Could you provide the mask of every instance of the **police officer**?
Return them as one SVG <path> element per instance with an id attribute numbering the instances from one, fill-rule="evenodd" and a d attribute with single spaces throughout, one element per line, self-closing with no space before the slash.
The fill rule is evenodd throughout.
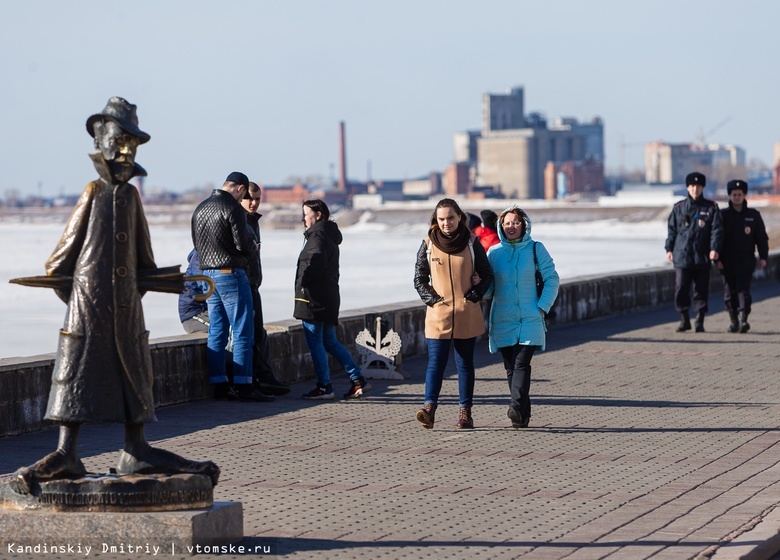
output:
<path id="1" fill-rule="evenodd" d="M 724 227 L 724 240 L 717 265 L 723 277 L 724 283 L 724 302 L 730 318 L 730 324 L 727 330 L 733 333 L 746 333 L 750 328 L 747 318 L 751 311 L 752 298 L 750 291 L 752 275 L 756 267 L 760 269 L 766 266 L 768 255 L 768 238 L 765 226 L 760 213 L 756 210 L 748 207 L 745 197 L 749 185 L 743 180 L 730 180 L 726 186 L 729 197 L 729 207 L 722 212 L 722 219 Z M 755 257 L 757 247 L 759 258 L 757 262 Z"/>
<path id="2" fill-rule="evenodd" d="M 675 283 L 675 305 L 682 318 L 676 332 L 683 332 L 692 329 L 688 310 L 692 307 L 696 314 L 695 332 L 704 332 L 704 319 L 708 306 L 711 261 L 717 261 L 723 238 L 723 228 L 719 209 L 716 203 L 701 196 L 707 180 L 701 172 L 691 172 L 686 178 L 688 197 L 674 205 L 668 220 L 668 234 L 665 245 L 668 260 L 673 262 L 676 274 Z"/>

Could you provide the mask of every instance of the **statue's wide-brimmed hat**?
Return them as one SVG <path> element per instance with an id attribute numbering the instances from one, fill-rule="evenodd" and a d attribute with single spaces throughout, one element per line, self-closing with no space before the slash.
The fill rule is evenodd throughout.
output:
<path id="1" fill-rule="evenodd" d="M 136 112 L 137 106 L 120 97 L 111 97 L 102 112 L 91 116 L 87 119 L 86 126 L 88 132 L 94 139 L 95 133 L 93 127 L 94 123 L 99 120 L 109 120 L 114 122 L 118 125 L 126 132 L 138 138 L 141 144 L 149 141 L 150 135 L 140 130 L 138 126 L 138 120 Z"/>

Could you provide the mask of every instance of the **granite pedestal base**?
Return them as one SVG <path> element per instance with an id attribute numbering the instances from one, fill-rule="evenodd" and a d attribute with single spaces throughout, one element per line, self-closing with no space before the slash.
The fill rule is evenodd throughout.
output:
<path id="1" fill-rule="evenodd" d="M 5 509 L 58 511 L 65 512 L 94 512 L 167 511 L 209 508 L 213 503 L 213 484 L 208 476 L 196 474 L 129 474 L 125 475 L 107 474 L 88 474 L 83 477 L 32 481 L 30 494 L 21 494 L 14 491 L 10 483 L 0 486 L 0 507 Z"/>
<path id="2" fill-rule="evenodd" d="M 145 512 L 62 512 L 35 510 L 24 511 L 0 509 L 0 550 L 22 554 L 33 554 L 42 557 L 52 554 L 75 555 L 82 556 L 90 546 L 91 555 L 112 553 L 132 558 L 141 558 L 153 553 L 169 555 L 183 555 L 195 553 L 192 547 L 199 545 L 221 545 L 238 542 L 243 538 L 243 510 L 241 502 L 216 502 L 210 508 L 196 510 Z"/>

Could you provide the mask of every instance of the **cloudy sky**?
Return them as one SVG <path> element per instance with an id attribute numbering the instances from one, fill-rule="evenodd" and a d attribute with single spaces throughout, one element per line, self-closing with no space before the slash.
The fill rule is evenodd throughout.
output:
<path id="1" fill-rule="evenodd" d="M 372 178 L 411 178 L 444 168 L 453 158 L 452 133 L 481 126 L 481 95 L 524 85 L 527 111 L 589 119 L 598 115 L 605 120 L 607 169 L 642 167 L 643 144 L 650 141 L 691 142 L 704 135 L 708 141 L 741 145 L 751 158 L 771 163 L 773 142 L 780 141 L 779 2 L 760 0 L 659 0 L 639 2 L 622 0 L 392 0 L 307 0 L 269 1 L 137 0 L 130 2 L 4 0 L 0 12 L 0 197 L 10 190 L 33 194 L 78 193 L 95 174 L 87 155 L 94 146 L 84 127 L 87 116 L 101 111 L 110 95 L 121 95 L 137 105 L 141 126 L 153 139 L 139 149 L 138 160 L 149 172 L 148 185 L 180 191 L 222 182 L 228 172 L 240 169 L 263 184 L 279 184 L 290 176 L 331 175 L 337 170 L 339 121 L 346 121 L 349 176 L 357 180 Z"/>

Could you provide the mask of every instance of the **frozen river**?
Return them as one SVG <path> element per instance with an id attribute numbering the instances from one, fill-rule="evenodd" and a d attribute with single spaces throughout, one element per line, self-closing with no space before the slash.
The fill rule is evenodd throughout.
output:
<path id="1" fill-rule="evenodd" d="M 62 223 L 0 223 L 0 305 L 3 320 L 0 326 L 0 357 L 29 356 L 54 351 L 66 307 L 51 290 L 8 284 L 10 278 L 44 274 L 44 265 L 65 228 Z M 585 275 L 667 266 L 663 247 L 666 231 L 665 221 L 625 223 L 614 220 L 573 223 L 542 223 L 532 226 L 533 237 L 547 246 L 563 280 Z M 388 228 L 380 224 L 359 224 L 343 229 L 344 239 L 341 249 L 341 280 L 342 310 L 399 302 L 419 300 L 412 282 L 415 257 L 426 230 L 425 225 L 417 224 Z M 297 258 L 303 242 L 302 231 L 263 231 L 262 255 L 265 280 L 261 289 L 266 323 L 291 318 L 293 307 L 293 288 Z M 153 249 L 158 266 L 182 265 L 182 270 L 186 269 L 186 257 L 191 247 L 189 228 L 151 225 Z M 183 334 L 178 317 L 176 295 L 149 292 L 143 299 L 147 327 L 154 338 Z"/>

